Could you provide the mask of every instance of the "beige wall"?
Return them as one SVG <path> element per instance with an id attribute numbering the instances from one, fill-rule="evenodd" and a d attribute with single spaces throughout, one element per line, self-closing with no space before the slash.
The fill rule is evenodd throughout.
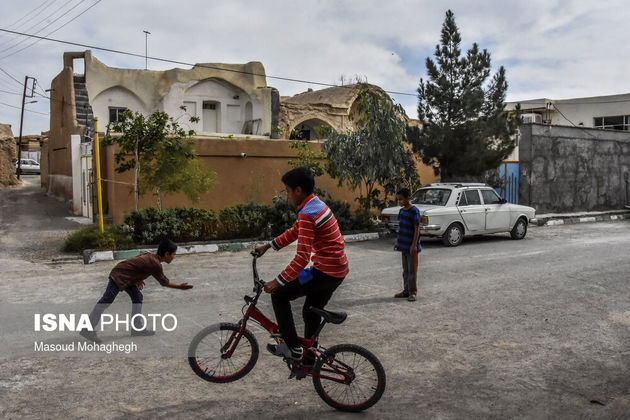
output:
<path id="1" fill-rule="evenodd" d="M 218 210 L 225 207 L 248 201 L 271 204 L 272 198 L 285 189 L 279 178 L 292 167 L 286 162 L 296 157 L 295 151 L 289 148 L 289 142 L 284 140 L 249 140 L 197 138 L 197 152 L 199 157 L 219 175 L 219 180 L 210 192 L 202 196 L 196 207 Z M 131 170 L 121 175 L 114 171 L 114 146 L 107 146 L 102 153 L 103 167 L 102 177 L 108 180 L 103 183 L 104 199 L 104 212 L 112 215 L 114 224 L 121 224 L 125 216 L 135 207 L 131 187 L 133 176 Z M 360 192 L 337 187 L 337 182 L 325 175 L 316 179 L 317 186 L 329 192 L 336 199 L 344 200 L 356 207 L 355 198 Z M 182 194 L 166 195 L 165 207 L 189 207 L 194 205 Z M 419 164 L 419 171 L 423 184 L 434 182 L 433 169 Z M 157 200 L 147 195 L 140 198 L 140 207 L 157 206 Z M 320 150 L 320 143 L 310 143 L 313 149 Z M 241 153 L 245 153 L 247 157 L 241 157 Z"/>
<path id="2" fill-rule="evenodd" d="M 48 191 L 55 195 L 69 200 L 72 199 L 72 174 L 71 159 L 70 136 L 74 134 L 83 134 L 84 127 L 76 122 L 76 111 L 74 90 L 73 71 L 72 67 L 66 66 L 61 73 L 54 78 L 51 84 L 51 98 L 50 103 L 51 111 L 49 139 L 47 143 L 48 169 L 47 187 Z"/>

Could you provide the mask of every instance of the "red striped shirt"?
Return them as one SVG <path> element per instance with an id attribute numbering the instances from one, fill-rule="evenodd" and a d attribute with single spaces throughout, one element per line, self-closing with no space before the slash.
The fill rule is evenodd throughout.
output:
<path id="1" fill-rule="evenodd" d="M 343 278 L 349 273 L 348 261 L 345 252 L 345 245 L 335 217 L 326 204 L 311 193 L 298 208 L 298 218 L 294 225 L 271 242 L 272 247 L 277 250 L 283 248 L 297 240 L 297 246 L 296 255 L 286 268 L 276 278 L 281 285 L 296 279 L 300 273 L 308 264 L 312 255 L 313 267 L 332 277 Z"/>

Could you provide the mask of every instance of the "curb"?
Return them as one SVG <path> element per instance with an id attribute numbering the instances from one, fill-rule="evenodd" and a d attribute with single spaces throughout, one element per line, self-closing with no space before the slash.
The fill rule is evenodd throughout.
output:
<path id="1" fill-rule="evenodd" d="M 232 252 L 248 249 L 253 249 L 255 245 L 264 241 L 255 241 L 247 240 L 242 242 L 212 243 L 190 244 L 178 244 L 177 254 L 182 255 L 202 253 L 211 253 L 223 251 Z M 84 250 L 83 255 L 83 264 L 90 264 L 101 261 L 106 261 L 121 260 L 125 259 L 149 252 L 156 253 L 158 248 L 143 248 L 139 249 L 112 251 L 106 251 Z M 355 233 L 343 235 L 345 242 L 357 242 L 377 239 L 390 236 L 387 231 L 379 231 L 377 232 L 371 232 Z"/>
<path id="2" fill-rule="evenodd" d="M 569 224 L 588 223 L 610 221 L 617 221 L 626 219 L 630 219 L 630 212 L 624 210 L 612 213 L 593 214 L 589 215 L 564 216 L 537 217 L 538 221 L 537 226 L 552 226 Z"/>
<path id="3" fill-rule="evenodd" d="M 588 223 L 608 221 L 630 220 L 630 210 L 620 210 L 610 212 L 594 213 L 579 215 L 544 215 L 537 217 L 537 226 L 554 226 L 567 224 Z M 265 241 L 261 240 L 245 240 L 241 242 L 178 244 L 177 255 L 222 252 L 233 252 L 247 249 L 251 250 L 255 245 Z M 90 264 L 101 261 L 122 260 L 148 252 L 157 252 L 157 248 L 144 248 L 140 249 L 113 251 L 106 251 L 84 250 L 83 255 L 83 264 Z M 350 233 L 343 236 L 345 242 L 359 242 L 391 237 L 391 233 L 385 229 L 373 232 Z"/>

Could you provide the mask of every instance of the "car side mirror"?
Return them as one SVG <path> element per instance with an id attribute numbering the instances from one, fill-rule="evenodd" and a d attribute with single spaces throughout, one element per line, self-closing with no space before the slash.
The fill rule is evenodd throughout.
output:
<path id="1" fill-rule="evenodd" d="M 506 204 L 507 202 L 508 201 L 504 198 L 502 198 L 499 200 L 499 204 Z"/>

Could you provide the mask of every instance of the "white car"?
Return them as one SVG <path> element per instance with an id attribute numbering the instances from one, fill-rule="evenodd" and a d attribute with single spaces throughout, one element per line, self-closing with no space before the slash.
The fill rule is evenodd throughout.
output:
<path id="1" fill-rule="evenodd" d="M 465 236 L 504 232 L 509 232 L 513 239 L 523 239 L 527 232 L 528 223 L 536 223 L 534 208 L 526 206 L 507 203 L 505 199 L 501 198 L 492 187 L 486 184 L 476 183 L 434 183 L 421 188 L 410 196 L 411 203 L 420 210 L 421 222 L 420 227 L 421 235 L 428 236 L 441 237 L 445 246 L 456 246 L 460 244 Z M 381 225 L 393 231 L 397 231 L 400 206 L 383 209 L 381 213 Z"/>
<path id="2" fill-rule="evenodd" d="M 20 163 L 20 173 L 23 174 L 32 173 L 36 174 L 40 174 L 40 166 L 38 162 L 32 159 L 24 158 L 22 160 L 21 158 L 21 163 L 17 161 L 16 162 L 16 170 L 18 167 L 18 163 Z"/>

